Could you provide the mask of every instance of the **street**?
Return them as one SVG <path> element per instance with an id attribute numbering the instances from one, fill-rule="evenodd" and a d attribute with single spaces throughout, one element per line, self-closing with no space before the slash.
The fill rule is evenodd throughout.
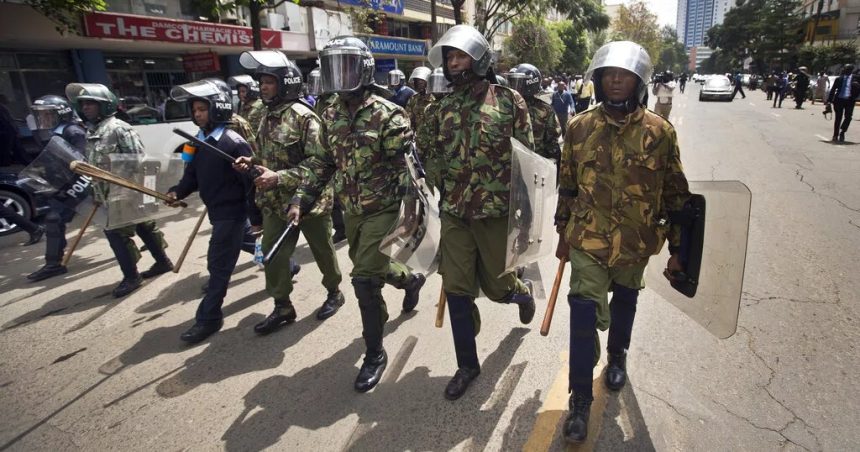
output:
<path id="1" fill-rule="evenodd" d="M 442 394 L 456 367 L 449 321 L 440 329 L 433 327 L 442 278 L 429 276 L 415 313 L 400 314 L 402 292 L 388 286 L 383 290 L 390 315 L 385 340 L 390 362 L 380 385 L 368 394 L 357 394 L 352 386 L 364 351 L 358 305 L 347 275 L 351 268 L 345 241 L 337 246 L 347 304 L 333 317 L 321 323 L 313 315 L 325 297 L 319 272 L 303 239 L 294 256 L 302 266 L 292 298 L 299 315 L 297 322 L 265 337 L 256 336 L 252 327 L 272 311 L 263 276 L 246 253 L 241 256 L 225 301 L 224 329 L 196 347 L 183 345 L 178 336 L 190 326 L 207 277 L 205 253 L 211 227 L 206 221 L 180 273 L 163 275 L 122 300 L 109 295 L 122 276 L 102 232 L 91 227 L 72 259 L 66 275 L 31 284 L 24 277 L 43 264 L 44 243 L 24 248 L 25 233 L 0 239 L 0 450 L 345 450 L 378 451 L 423 450 L 566 450 L 559 433 L 567 408 L 568 314 L 565 277 L 549 336 L 538 334 L 547 301 L 538 300 L 538 313 L 530 325 L 520 325 L 516 307 L 479 300 L 483 324 L 477 343 L 483 371 L 463 398 L 451 403 Z M 744 292 L 736 335 L 719 340 L 647 288 L 642 292 L 628 360 L 629 383 L 620 393 L 609 393 L 599 374 L 605 354 L 595 372 L 595 398 L 588 442 L 573 450 L 857 450 L 860 434 L 856 428 L 860 397 L 853 389 L 860 364 L 860 283 L 855 277 L 860 266 L 860 126 L 854 122 L 843 145 L 830 144 L 833 123 L 822 118 L 820 104 L 796 111 L 790 98 L 777 110 L 759 89 L 731 102 L 697 102 L 699 85 L 688 83 L 686 93 L 676 93 L 671 119 L 678 133 L 684 167 L 689 180 L 740 180 L 753 192 Z M 193 210 L 159 223 L 170 245 L 168 254 L 175 262 L 200 211 Z M 550 255 L 539 263 L 544 287 L 548 294 L 559 261 Z M 137 267 L 147 269 L 153 260 L 146 252 Z M 81 222 L 80 214 L 67 233 L 73 238 Z"/>

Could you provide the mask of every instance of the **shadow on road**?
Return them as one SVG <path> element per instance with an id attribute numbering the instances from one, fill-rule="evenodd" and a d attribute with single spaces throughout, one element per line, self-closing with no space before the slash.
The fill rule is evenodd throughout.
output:
<path id="1" fill-rule="evenodd" d="M 67 315 L 81 312 L 100 307 L 110 307 L 122 301 L 115 299 L 110 295 L 114 284 L 109 284 L 88 289 L 83 291 L 79 290 L 68 292 L 48 302 L 38 309 L 27 313 L 3 325 L 2 330 L 5 331 L 36 322 L 50 316 Z M 108 310 L 104 309 L 102 314 Z"/>
<path id="2" fill-rule="evenodd" d="M 594 450 L 619 451 L 654 451 L 655 447 L 651 439 L 648 428 L 638 403 L 629 374 L 628 375 L 628 382 L 620 392 L 609 391 L 607 403 L 603 418 L 603 426 Z M 603 374 L 600 379 L 594 384 L 603 384 Z"/>

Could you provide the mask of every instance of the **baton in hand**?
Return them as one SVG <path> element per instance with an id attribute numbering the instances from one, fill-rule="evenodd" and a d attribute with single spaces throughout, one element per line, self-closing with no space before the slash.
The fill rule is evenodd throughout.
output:
<path id="1" fill-rule="evenodd" d="M 273 259 L 278 252 L 286 238 L 296 224 L 291 222 L 290 222 L 274 244 L 272 248 L 265 256 L 263 260 L 263 264 L 266 265 Z"/>
<path id="2" fill-rule="evenodd" d="M 236 158 L 212 145 L 178 128 L 174 128 L 172 132 L 190 141 L 195 145 L 216 153 L 220 157 L 226 161 L 228 161 L 232 164 L 235 163 Z M 258 177 L 261 173 L 256 167 L 252 166 L 248 172 L 252 178 Z"/>
<path id="3" fill-rule="evenodd" d="M 552 288 L 552 289 L 540 331 L 541 336 L 547 336 L 549 331 L 560 287 L 568 259 L 563 257 L 560 261 L 554 282 Z"/>

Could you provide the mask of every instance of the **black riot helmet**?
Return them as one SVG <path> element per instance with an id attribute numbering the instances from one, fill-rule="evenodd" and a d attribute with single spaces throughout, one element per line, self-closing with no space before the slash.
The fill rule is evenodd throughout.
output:
<path id="1" fill-rule="evenodd" d="M 240 63 L 243 67 L 254 71 L 254 78 L 259 81 L 262 75 L 268 75 L 275 78 L 278 86 L 277 97 L 268 100 L 262 99 L 268 105 L 275 104 L 285 101 L 297 100 L 301 95 L 303 83 L 302 73 L 296 64 L 279 51 L 267 50 L 265 51 L 247 51 L 241 54 Z"/>
<path id="2" fill-rule="evenodd" d="M 246 98 L 248 103 L 259 98 L 260 98 L 260 91 L 258 82 L 249 75 L 237 75 L 229 78 L 228 82 L 231 87 L 238 89 L 238 87 L 243 86 L 247 88 Z"/>
<path id="3" fill-rule="evenodd" d="M 36 124 L 37 130 L 53 130 L 60 125 L 77 122 L 77 118 L 70 102 L 66 99 L 57 95 L 45 95 L 35 100 L 31 108 Z"/>
<path id="4" fill-rule="evenodd" d="M 187 102 L 189 113 L 194 114 L 191 111 L 193 101 L 202 101 L 208 104 L 210 126 L 227 123 L 231 119 L 233 112 L 231 99 L 228 94 L 223 90 L 226 86 L 229 93 L 229 88 L 222 80 L 223 86 L 217 83 L 218 79 L 206 79 L 199 81 L 177 86 L 172 89 L 170 94 L 172 99 L 179 102 Z M 204 128 L 208 125 L 197 125 Z"/>
<path id="5" fill-rule="evenodd" d="M 670 82 L 674 80 L 674 75 L 672 71 L 670 70 L 668 70 L 663 73 L 663 78 L 666 83 Z"/>
<path id="6" fill-rule="evenodd" d="M 434 68 L 442 67 L 446 77 L 449 81 L 453 81 L 447 69 L 447 54 L 452 49 L 457 49 L 469 55 L 473 61 L 471 71 L 480 78 L 486 77 L 491 70 L 492 62 L 492 54 L 488 41 L 476 28 L 461 24 L 450 28 L 430 50 L 428 56 L 428 60 Z M 460 77 L 468 77 L 468 74 L 461 74 Z M 492 77 L 491 82 L 496 82 L 495 77 Z"/>
<path id="7" fill-rule="evenodd" d="M 530 64 L 524 63 L 514 67 L 506 76 L 511 88 L 519 92 L 524 97 L 533 97 L 541 91 L 541 81 L 542 77 L 540 71 L 534 66 Z"/>
<path id="8" fill-rule="evenodd" d="M 319 53 L 322 87 L 323 93 L 344 93 L 357 91 L 362 87 L 374 85 L 375 61 L 370 50 L 364 42 L 354 36 L 340 36 L 331 39 Z"/>

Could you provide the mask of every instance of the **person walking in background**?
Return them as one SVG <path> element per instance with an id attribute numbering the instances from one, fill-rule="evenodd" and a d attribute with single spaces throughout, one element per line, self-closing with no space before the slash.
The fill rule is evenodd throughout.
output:
<path id="1" fill-rule="evenodd" d="M 799 72 L 795 79 L 794 98 L 796 106 L 795 109 L 801 109 L 803 103 L 806 99 L 808 88 L 809 90 L 810 80 L 809 75 L 805 66 L 798 67 Z"/>
<path id="2" fill-rule="evenodd" d="M 574 101 L 571 93 L 567 91 L 567 85 L 563 82 L 559 82 L 556 87 L 556 89 L 551 98 L 551 104 L 555 112 L 562 129 L 562 136 L 566 128 L 568 118 L 571 112 L 575 112 Z"/>
<path id="3" fill-rule="evenodd" d="M 774 88 L 773 108 L 780 108 L 788 90 L 789 86 L 788 78 L 787 73 L 783 71 L 777 78 Z"/>
<path id="4" fill-rule="evenodd" d="M 828 76 L 826 72 L 821 72 L 818 77 L 815 83 L 814 93 L 812 99 L 812 105 L 815 105 L 816 98 L 822 99 L 822 103 L 827 103 L 828 90 L 830 89 L 830 81 Z"/>
<path id="5" fill-rule="evenodd" d="M 826 101 L 825 105 L 833 104 L 835 112 L 834 127 L 832 142 L 844 142 L 847 130 L 850 125 L 856 100 L 860 94 L 860 81 L 854 77 L 854 65 L 848 64 L 843 67 L 841 76 L 834 82 Z"/>
<path id="6" fill-rule="evenodd" d="M 741 74 L 738 72 L 733 76 L 734 86 L 734 90 L 732 96 L 732 100 L 739 93 L 741 94 L 743 99 L 745 99 L 745 93 L 743 89 L 743 79 Z"/>

